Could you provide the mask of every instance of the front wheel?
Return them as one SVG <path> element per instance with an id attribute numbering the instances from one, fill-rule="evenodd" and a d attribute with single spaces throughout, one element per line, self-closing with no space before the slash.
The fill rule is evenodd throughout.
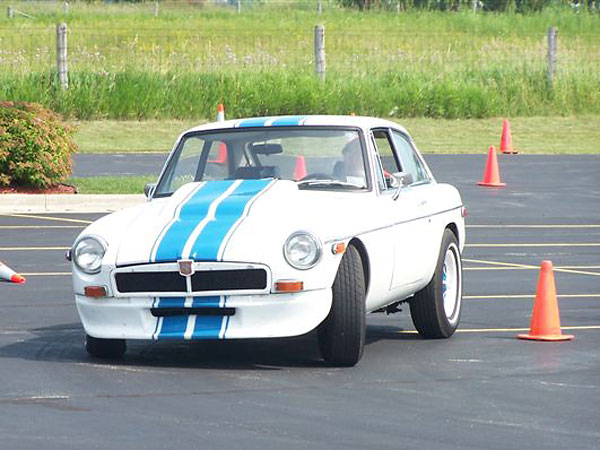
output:
<path id="1" fill-rule="evenodd" d="M 126 350 L 126 341 L 123 339 L 103 339 L 90 336 L 86 334 L 85 343 L 85 347 L 87 351 L 91 356 L 99 358 L 114 359 L 122 358 Z"/>
<path id="2" fill-rule="evenodd" d="M 322 356 L 327 363 L 336 366 L 355 366 L 362 356 L 365 340 L 366 331 L 365 304 L 365 280 L 362 261 L 359 253 L 354 246 L 349 246 L 343 256 L 335 279 L 332 288 L 332 306 L 328 316 L 318 329 L 318 341 Z"/>
<path id="3" fill-rule="evenodd" d="M 410 310 L 413 323 L 421 336 L 434 339 L 445 338 L 452 336 L 458 327 L 461 310 L 462 296 L 462 261 L 457 239 L 451 230 L 445 229 L 436 267 L 433 277 L 427 286 L 417 293 L 410 302 Z"/>

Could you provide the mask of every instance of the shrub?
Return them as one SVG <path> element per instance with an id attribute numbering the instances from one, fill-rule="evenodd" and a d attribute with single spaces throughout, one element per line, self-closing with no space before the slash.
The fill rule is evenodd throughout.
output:
<path id="1" fill-rule="evenodd" d="M 72 171 L 71 155 L 78 149 L 72 138 L 74 129 L 63 122 L 59 115 L 35 103 L 15 102 L 0 102 L 0 185 L 17 185 L 41 187 L 47 187 L 58 182 L 65 181 Z"/>

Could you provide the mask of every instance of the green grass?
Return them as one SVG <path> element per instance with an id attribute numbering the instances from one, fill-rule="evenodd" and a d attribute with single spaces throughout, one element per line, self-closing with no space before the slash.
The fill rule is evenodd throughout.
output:
<path id="1" fill-rule="evenodd" d="M 76 122 L 77 130 L 75 138 L 81 153 L 142 152 L 169 152 L 180 132 L 201 123 L 197 121 L 158 120 L 144 121 L 123 121 L 102 120 Z M 587 116 L 547 117 L 519 117 L 511 119 L 511 125 L 514 145 L 520 150 L 527 153 L 570 154 L 592 153 L 600 154 L 600 115 Z M 502 118 L 449 120 L 445 119 L 417 118 L 397 119 L 411 134 L 422 152 L 429 153 L 484 153 L 490 145 L 499 146 L 502 122 Z"/>
<path id="2" fill-rule="evenodd" d="M 216 102 L 224 100 L 229 112 L 239 117 L 275 113 L 356 113 L 383 116 L 463 118 L 477 117 L 600 114 L 600 19 L 583 11 L 579 14 L 558 6 L 537 14 L 484 14 L 411 11 L 400 14 L 385 11 L 361 12 L 326 6 L 324 16 L 315 15 L 315 1 L 304 1 L 298 8 L 274 7 L 245 8 L 239 16 L 230 8 L 196 7 L 162 3 L 159 17 L 152 16 L 153 3 L 107 5 L 81 2 L 72 4 L 69 18 L 63 18 L 58 3 L 14 2 L 15 7 L 36 17 L 32 19 L 0 17 L 0 43 L 3 49 L 0 70 L 0 98 L 37 101 L 72 118 L 153 119 L 203 119 L 212 116 Z M 69 23 L 69 52 L 70 90 L 61 94 L 53 74 L 55 62 L 55 23 L 64 19 Z M 321 85 L 313 76 L 312 33 L 316 22 L 326 25 L 327 82 Z M 559 27 L 559 52 L 557 77 L 553 88 L 546 81 L 546 30 L 550 25 Z"/>
<path id="3" fill-rule="evenodd" d="M 235 74 L 132 72 L 105 75 L 94 73 L 73 73 L 69 90 L 65 92 L 58 91 L 50 74 L 34 74 L 16 77 L 0 74 L 0 98 L 39 102 L 72 118 L 86 119 L 103 118 L 126 119 L 201 119 L 213 116 L 217 103 L 223 100 L 229 113 L 237 117 L 283 114 L 321 113 L 332 114 L 357 114 L 390 117 L 482 118 L 506 115 L 513 116 L 600 114 L 600 74 L 566 75 L 558 79 L 553 88 L 547 85 L 544 71 L 527 70 L 503 71 L 496 69 L 484 69 L 477 71 L 458 72 L 446 76 L 433 73 L 383 72 L 366 77 L 354 75 L 329 79 L 323 84 L 310 75 L 278 71 L 249 73 L 239 76 Z"/>
<path id="4" fill-rule="evenodd" d="M 66 182 L 75 186 L 79 194 L 143 194 L 144 185 L 156 181 L 156 176 L 102 176 L 98 177 L 75 177 L 71 178 Z"/>

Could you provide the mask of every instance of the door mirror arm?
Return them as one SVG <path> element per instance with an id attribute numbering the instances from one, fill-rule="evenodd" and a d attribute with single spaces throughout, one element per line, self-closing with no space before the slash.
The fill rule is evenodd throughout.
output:
<path id="1" fill-rule="evenodd" d="M 413 183 L 414 179 L 411 173 L 405 172 L 398 172 L 392 174 L 392 184 L 396 189 L 392 197 L 394 201 L 398 199 L 402 190 L 403 189 Z"/>

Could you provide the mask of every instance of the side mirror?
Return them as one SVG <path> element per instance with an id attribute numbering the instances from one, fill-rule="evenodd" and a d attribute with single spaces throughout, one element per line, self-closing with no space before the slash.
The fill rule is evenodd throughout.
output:
<path id="1" fill-rule="evenodd" d="M 396 190 L 393 196 L 393 200 L 397 200 L 399 196 L 401 191 L 404 187 L 408 186 L 413 183 L 414 179 L 413 174 L 406 172 L 398 172 L 391 175 L 397 185 Z"/>
<path id="2" fill-rule="evenodd" d="M 399 173 L 394 173 L 393 176 L 398 182 L 402 187 L 408 186 L 414 182 L 414 178 L 412 174 L 407 172 L 397 172 Z"/>
<path id="3" fill-rule="evenodd" d="M 154 192 L 154 191 L 156 187 L 156 183 L 149 183 L 144 186 L 144 193 L 147 198 L 150 198 Z"/>

